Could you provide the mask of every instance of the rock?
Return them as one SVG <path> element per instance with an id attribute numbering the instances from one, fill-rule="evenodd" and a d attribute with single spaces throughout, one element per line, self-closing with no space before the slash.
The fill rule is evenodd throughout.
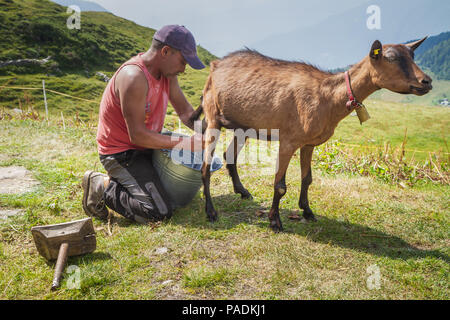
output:
<path id="1" fill-rule="evenodd" d="M 304 218 L 297 213 L 293 213 L 289 215 L 288 218 L 288 219 L 292 220 L 296 220 L 300 221 Z"/>
<path id="2" fill-rule="evenodd" d="M 8 209 L 4 210 L 0 210 L 0 220 L 5 220 L 10 217 L 23 215 L 23 211 L 21 210 L 15 209 L 13 210 Z"/>
<path id="3" fill-rule="evenodd" d="M 47 58 L 39 60 L 40 59 L 22 59 L 5 61 L 5 62 L 0 61 L 0 68 L 5 67 L 11 65 L 15 66 L 32 65 L 41 65 L 41 66 L 48 63 L 52 58 L 53 57 L 49 56 Z"/>
<path id="4" fill-rule="evenodd" d="M 161 283 L 163 285 L 167 285 L 173 282 L 173 280 L 167 280 Z"/>
<path id="5" fill-rule="evenodd" d="M 164 247 L 159 247 L 161 248 L 157 248 L 155 251 L 156 254 L 160 255 L 164 254 L 168 252 L 168 248 Z"/>
<path id="6" fill-rule="evenodd" d="M 110 78 L 106 75 L 100 72 L 96 72 L 96 76 L 97 76 L 102 80 L 105 82 L 109 82 Z"/>
<path id="7" fill-rule="evenodd" d="M 28 192 L 36 185 L 40 183 L 32 178 L 32 173 L 25 168 L 18 166 L 11 166 L 9 167 L 0 167 L 0 194 L 18 194 Z"/>

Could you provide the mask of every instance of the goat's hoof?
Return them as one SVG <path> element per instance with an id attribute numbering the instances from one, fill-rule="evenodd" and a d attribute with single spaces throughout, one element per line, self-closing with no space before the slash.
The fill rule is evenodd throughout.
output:
<path id="1" fill-rule="evenodd" d="M 273 232 L 278 233 L 283 231 L 284 230 L 281 223 L 281 220 L 271 220 L 270 223 L 270 228 L 271 228 Z"/>
<path id="2" fill-rule="evenodd" d="M 303 214 L 303 218 L 308 221 L 312 222 L 316 222 L 317 220 L 315 216 L 312 212 L 308 212 L 304 211 Z"/>
<path id="3" fill-rule="evenodd" d="M 242 195 L 241 196 L 242 199 L 253 200 L 253 197 L 246 189 L 245 192 L 238 192 Z"/>
<path id="4" fill-rule="evenodd" d="M 218 222 L 218 215 L 216 211 L 211 211 L 213 212 L 208 212 L 207 214 L 208 220 L 212 223 L 216 222 L 217 220 Z"/>
<path id="5" fill-rule="evenodd" d="M 243 187 L 242 186 L 240 187 L 235 187 L 234 189 L 234 193 L 236 194 L 240 194 L 242 199 L 247 199 L 252 200 L 253 198 L 249 191 Z"/>

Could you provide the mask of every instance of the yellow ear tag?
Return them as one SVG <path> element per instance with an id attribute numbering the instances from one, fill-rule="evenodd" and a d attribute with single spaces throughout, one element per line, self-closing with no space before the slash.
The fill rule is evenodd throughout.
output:
<path id="1" fill-rule="evenodd" d="M 378 55 L 380 50 L 381 49 L 375 49 L 374 51 L 374 55 Z"/>

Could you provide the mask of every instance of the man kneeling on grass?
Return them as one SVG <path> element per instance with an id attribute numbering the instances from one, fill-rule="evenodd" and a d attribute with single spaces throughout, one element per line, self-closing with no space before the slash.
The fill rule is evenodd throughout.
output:
<path id="1" fill-rule="evenodd" d="M 184 72 L 187 62 L 193 69 L 201 69 L 205 67 L 198 57 L 194 37 L 184 26 L 170 25 L 162 28 L 155 33 L 151 47 L 147 52 L 138 54 L 120 67 L 109 82 L 104 92 L 100 106 L 97 139 L 100 161 L 109 175 L 91 171 L 85 173 L 83 179 L 83 208 L 87 215 L 105 219 L 108 215 L 108 207 L 127 218 L 140 223 L 146 223 L 171 218 L 172 208 L 167 195 L 152 164 L 152 149 L 171 149 L 175 148 L 199 152 L 203 144 L 202 135 L 196 134 L 189 138 L 179 138 L 175 140 L 169 136 L 161 135 L 169 99 L 183 123 L 193 130 L 193 123 L 190 119 L 194 110 L 185 97 L 178 83 L 177 75 Z"/>

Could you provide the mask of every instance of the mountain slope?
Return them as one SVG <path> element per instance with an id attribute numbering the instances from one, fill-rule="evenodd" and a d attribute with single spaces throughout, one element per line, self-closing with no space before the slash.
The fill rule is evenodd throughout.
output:
<path id="1" fill-rule="evenodd" d="M 109 12 L 105 8 L 98 4 L 90 1 L 76 0 L 51 0 L 54 2 L 60 5 L 67 7 L 71 5 L 75 5 L 79 7 L 80 8 L 82 12 L 87 11 L 88 11 Z"/>
<path id="2" fill-rule="evenodd" d="M 106 84 L 103 79 L 96 76 L 96 71 L 104 72 L 109 78 L 121 64 L 137 53 L 148 50 L 155 30 L 141 26 L 106 12 L 82 12 L 81 30 L 69 30 L 65 24 L 69 16 L 66 12 L 66 8 L 47 0 L 0 0 L 0 29 L 3 33 L 0 37 L 0 61 L 23 59 L 42 59 L 52 55 L 52 62 L 43 66 L 11 66 L 0 68 L 0 85 L 9 86 L 1 89 L 0 102 L 0 110 L 17 108 L 26 110 L 32 108 L 45 115 L 45 107 L 42 92 L 42 79 L 46 82 L 48 110 L 50 115 L 70 117 L 87 121 L 94 119 L 98 113 L 98 105 Z M 210 69 L 197 70 L 187 67 L 186 72 L 179 77 L 180 85 L 188 101 L 194 106 L 198 106 L 203 87 Z M 217 58 L 207 50 L 199 46 L 197 48 L 200 59 L 206 64 Z M 175 112 L 169 103 L 168 114 Z"/>
<path id="3" fill-rule="evenodd" d="M 57 65 L 53 65 L 54 69 L 58 68 L 64 71 L 88 70 L 113 70 L 133 55 L 148 50 L 155 30 L 141 26 L 107 12 L 83 12 L 81 22 L 81 30 L 74 29 L 70 30 L 67 26 L 67 21 L 70 15 L 66 13 L 66 8 L 47 0 L 5 0 L 0 3 L 0 28 L 2 32 L 0 39 L 0 61 L 28 58 L 44 58 L 52 56 Z M 201 49 L 200 58 L 208 62 L 215 57 L 206 50 Z M 24 68 L 10 67 L 10 71 L 22 73 L 30 72 L 30 68 Z M 0 72 L 5 72 L 4 68 Z"/>
<path id="4" fill-rule="evenodd" d="M 438 79 L 450 80 L 450 32 L 446 32 L 434 37 L 431 37 L 424 42 L 422 46 L 417 49 L 416 54 L 416 61 L 421 67 L 426 68 L 430 70 L 435 74 Z"/>
<path id="5" fill-rule="evenodd" d="M 426 51 L 432 48 L 437 45 L 443 41 L 450 39 L 450 33 L 448 30 L 447 32 L 443 32 L 438 35 L 434 36 L 429 36 L 425 42 L 421 44 L 421 46 L 415 50 L 415 54 L 416 58 L 418 58 L 423 55 Z M 413 42 L 420 39 L 415 39 L 413 40 L 406 42 L 408 43 Z"/>

